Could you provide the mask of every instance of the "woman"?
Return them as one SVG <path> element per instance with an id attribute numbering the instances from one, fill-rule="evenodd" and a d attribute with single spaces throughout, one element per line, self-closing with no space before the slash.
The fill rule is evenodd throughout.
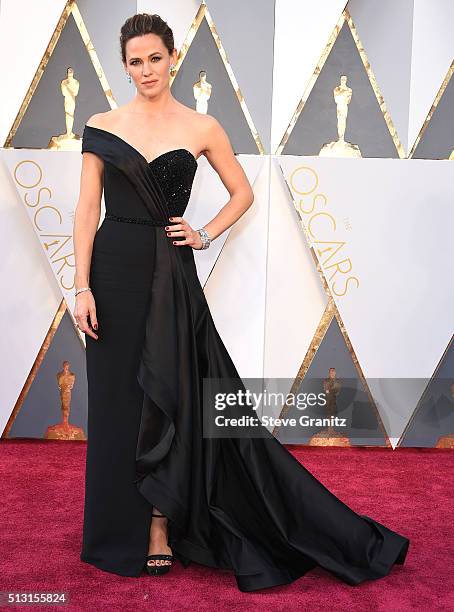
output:
<path id="1" fill-rule="evenodd" d="M 133 100 L 121 108 L 91 116 L 83 132 L 81 187 L 74 228 L 76 259 L 76 321 L 85 334 L 88 384 L 88 436 L 82 560 L 104 570 L 126 576 L 139 576 L 144 568 L 152 576 L 168 572 L 176 555 L 185 567 L 192 561 L 216 568 L 233 569 L 239 590 L 248 591 L 292 582 L 318 564 L 351 585 L 387 575 L 395 562 L 403 564 L 410 541 L 368 517 L 358 515 L 327 490 L 263 427 L 246 429 L 242 437 L 203 436 L 206 414 L 202 410 L 202 379 L 221 379 L 223 391 L 243 389 L 237 371 L 215 327 L 195 267 L 193 249 L 204 249 L 252 205 L 253 192 L 221 126 L 213 117 L 198 113 L 174 100 L 169 88 L 169 71 L 177 58 L 171 29 L 158 15 L 138 14 L 127 20 L 120 31 L 123 66 L 138 90 Z M 232 197 L 214 219 L 198 230 L 193 229 L 183 217 L 202 152 L 217 171 Z M 101 194 L 104 188 L 106 216 L 98 230 Z M 245 406 L 242 414 L 251 415 L 251 407 Z"/>

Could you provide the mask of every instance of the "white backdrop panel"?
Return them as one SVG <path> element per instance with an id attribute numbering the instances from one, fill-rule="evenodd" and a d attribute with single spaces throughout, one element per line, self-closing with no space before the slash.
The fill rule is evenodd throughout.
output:
<path id="1" fill-rule="evenodd" d="M 257 157 L 261 164 L 261 168 L 254 185 L 254 203 L 234 225 L 231 231 L 205 287 L 205 292 L 216 327 L 241 377 L 263 377 L 265 296 L 266 280 L 266 259 L 268 212 L 269 166 L 269 158 Z"/>
<path id="2" fill-rule="evenodd" d="M 413 145 L 447 73 L 454 56 L 454 39 L 453 34 L 454 12 L 454 2 L 450 0 L 415 0 L 414 13 L 410 102 L 409 113 L 409 144 Z"/>
<path id="3" fill-rule="evenodd" d="M 201 156 L 198 161 L 199 165 L 191 192 L 191 196 L 184 217 L 194 229 L 202 227 L 214 218 L 220 210 L 228 201 L 230 197 L 228 192 L 217 173 L 211 166 L 206 158 Z M 228 228 L 212 242 L 208 250 L 194 250 L 194 257 L 200 282 L 204 286 L 217 260 L 227 238 L 232 228 Z M 248 155 L 238 155 L 237 157 L 251 185 L 254 185 L 257 175 L 263 163 L 263 159 L 258 156 Z"/>
<path id="4" fill-rule="evenodd" d="M 21 202 L 27 214 L 58 285 L 67 303 L 72 320 L 75 306 L 74 287 L 75 260 L 74 255 L 73 232 L 74 217 L 79 191 L 82 156 L 80 152 L 18 149 L 6 149 L 4 153 L 4 159 L 8 167 Z M 102 198 L 100 222 L 103 218 L 105 205 Z M 85 335 L 78 332 L 81 339 L 85 342 Z"/>
<path id="5" fill-rule="evenodd" d="M 265 344 L 265 354 L 264 377 L 294 379 L 297 374 L 317 328 L 327 303 L 327 297 L 301 228 L 299 220 L 277 161 L 273 159 L 271 165 L 269 227 L 268 239 Z"/>
<path id="6" fill-rule="evenodd" d="M 426 377 L 432 374 L 451 336 L 454 322 L 453 308 L 447 307 L 454 301 L 454 251 L 452 237 L 454 218 L 454 183 L 452 179 L 452 165 L 450 161 L 366 159 L 353 160 L 312 157 L 282 156 L 280 161 L 296 198 L 296 190 L 314 190 L 302 198 L 303 214 L 305 224 L 312 229 L 314 241 L 344 241 L 336 255 L 334 244 L 315 244 L 323 253 L 319 258 L 334 297 L 364 372 L 367 377 Z M 289 175 L 300 167 L 307 167 L 296 172 L 292 182 Z M 341 273 L 332 265 L 340 262 Z M 315 175 L 319 183 L 315 187 Z"/>
<path id="7" fill-rule="evenodd" d="M 4 160 L 7 154 L 4 150 L 0 150 L 0 253 L 2 284 L 3 288 L 0 304 L 0 385 L 1 391 L 0 414 L 0 426 L 3 431 L 52 322 L 62 298 L 61 293 L 47 262 L 39 242 L 27 218 L 27 214 L 17 192 Z"/>

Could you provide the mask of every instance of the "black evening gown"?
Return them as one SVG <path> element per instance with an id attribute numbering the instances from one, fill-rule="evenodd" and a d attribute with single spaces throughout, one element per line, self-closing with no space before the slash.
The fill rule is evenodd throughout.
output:
<path id="1" fill-rule="evenodd" d="M 97 307 L 99 340 L 86 336 L 86 356 L 88 387 L 88 419 L 83 538 L 80 559 L 110 573 L 138 577 L 145 569 L 152 505 L 168 517 L 169 546 L 185 568 L 192 562 L 233 571 L 239 590 L 249 591 L 292 582 L 318 565 L 350 585 L 387 576 L 395 563 L 404 564 L 410 540 L 369 517 L 355 513 L 302 466 L 264 426 L 264 437 L 211 438 L 202 436 L 202 378 L 240 378 L 215 327 L 197 273 L 191 246 L 175 246 L 164 228 L 170 215 L 183 216 L 198 165 L 194 156 L 186 148 L 167 151 L 150 162 L 129 143 L 109 131 L 85 125 L 82 152 L 92 152 L 104 160 L 104 197 L 107 213 L 94 238 L 90 273 L 90 283 Z"/>

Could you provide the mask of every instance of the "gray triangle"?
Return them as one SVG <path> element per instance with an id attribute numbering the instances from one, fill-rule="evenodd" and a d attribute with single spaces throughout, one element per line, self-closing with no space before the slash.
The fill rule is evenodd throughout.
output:
<path id="1" fill-rule="evenodd" d="M 137 0 L 109 0 L 107 11 L 105 2 L 93 2 L 93 0 L 78 0 L 77 4 L 93 45 L 116 101 L 118 105 L 126 104 L 135 94 L 135 86 L 129 83 L 125 73 L 124 65 L 121 60 L 119 37 L 121 27 L 126 20 L 137 12 Z"/>
<path id="2" fill-rule="evenodd" d="M 339 84 L 341 75 L 347 75 L 347 84 L 352 90 L 352 97 L 348 110 L 345 138 L 348 142 L 359 145 L 362 157 L 398 158 L 399 156 L 356 46 L 347 22 L 345 22 L 317 79 L 283 150 L 283 154 L 296 155 L 318 155 L 323 144 L 338 140 L 336 106 L 333 96 L 333 89 Z"/>
<path id="3" fill-rule="evenodd" d="M 412 447 L 435 447 L 440 437 L 449 436 L 454 436 L 454 342 L 451 342 L 434 376 L 428 385 L 404 434 L 399 446 Z"/>
<path id="4" fill-rule="evenodd" d="M 21 407 L 13 423 L 9 434 L 10 438 L 21 437 L 44 438 L 47 426 L 59 423 L 62 418 L 60 393 L 56 377 L 63 367 L 63 361 L 67 360 L 70 364 L 70 371 L 75 374 L 75 382 L 72 391 L 69 421 L 72 425 L 82 427 L 86 437 L 87 433 L 87 392 L 85 350 L 78 337 L 70 316 L 66 311 L 55 334 Z"/>
<path id="5" fill-rule="evenodd" d="M 73 129 L 75 133 L 81 135 L 86 120 L 94 113 L 104 112 L 110 108 L 100 82 L 73 17 L 72 13 L 68 18 L 57 43 L 17 130 L 12 141 L 12 147 L 39 148 L 47 148 L 50 137 L 66 132 L 64 99 L 61 93 L 60 82 L 67 77 L 67 68 L 71 66 L 74 70 L 74 76 L 81 84 L 76 98 L 75 119 Z"/>
<path id="6" fill-rule="evenodd" d="M 369 400 L 359 376 L 336 319 L 334 317 L 301 384 L 295 394 L 310 393 L 317 395 L 323 391 L 323 380 L 328 377 L 329 368 L 334 367 L 341 387 L 336 399 L 336 415 L 342 419 L 346 419 L 346 426 L 333 427 L 340 436 L 348 437 L 351 445 L 385 445 L 385 438 L 380 427 L 375 409 Z M 276 430 L 279 441 L 288 444 L 307 444 L 312 436 L 323 430 L 327 426 L 314 424 L 309 426 L 296 424 L 296 426 L 282 425 Z M 327 417 L 328 412 L 325 406 L 317 405 L 300 409 L 292 405 L 285 414 L 285 418 L 296 418 L 297 424 L 301 416 L 312 418 L 320 418 Z"/>
<path id="7" fill-rule="evenodd" d="M 228 135 L 235 154 L 257 154 L 259 151 L 229 77 L 205 18 L 202 21 L 172 84 L 172 94 L 182 103 L 194 109 L 196 108 L 196 101 L 193 94 L 193 86 L 199 79 L 199 70 L 206 70 L 206 79 L 212 86 L 211 96 L 208 102 L 208 114 L 218 119 Z"/>

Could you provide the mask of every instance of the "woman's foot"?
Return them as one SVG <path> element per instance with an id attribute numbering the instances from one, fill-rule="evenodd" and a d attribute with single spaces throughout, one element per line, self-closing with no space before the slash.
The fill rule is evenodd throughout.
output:
<path id="1" fill-rule="evenodd" d="M 167 517 L 155 510 L 152 514 L 152 521 L 150 529 L 150 538 L 149 543 L 148 556 L 153 555 L 163 555 L 171 558 L 159 558 L 147 559 L 147 567 L 151 569 L 152 567 L 154 573 L 162 573 L 168 571 L 168 570 L 172 564 L 172 551 L 167 542 Z M 161 566 L 167 566 L 165 569 Z"/>

